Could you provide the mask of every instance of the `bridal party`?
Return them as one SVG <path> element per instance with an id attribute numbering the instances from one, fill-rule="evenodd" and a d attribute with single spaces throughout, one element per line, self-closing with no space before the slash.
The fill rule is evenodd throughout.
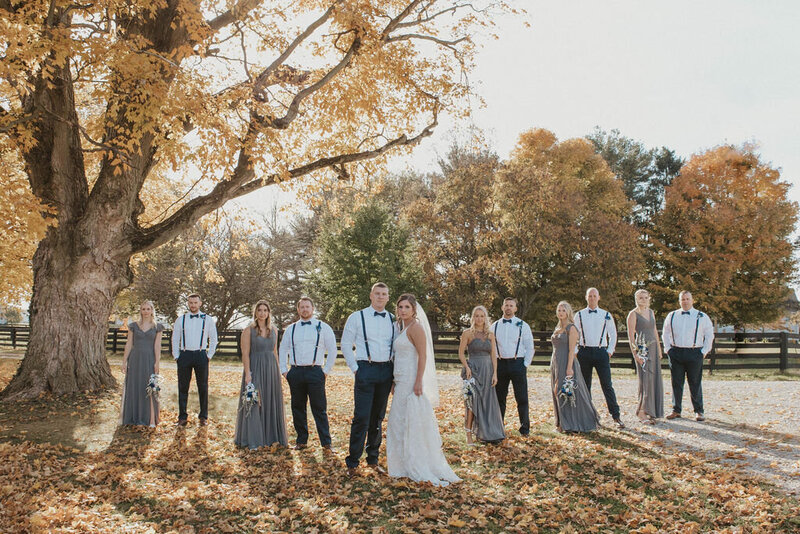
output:
<path id="1" fill-rule="evenodd" d="M 285 380 L 296 438 L 293 448 L 300 451 L 314 445 L 309 443 L 309 406 L 319 445 L 326 455 L 336 451 L 327 412 L 326 382 L 340 350 L 353 379 L 352 415 L 348 437 L 339 439 L 346 448 L 344 467 L 349 477 L 358 476 L 362 470 L 444 486 L 461 481 L 445 457 L 435 409 L 440 402 L 432 332 L 426 313 L 413 294 L 404 293 L 393 300 L 388 284 L 377 282 L 370 289 L 368 307 L 353 311 L 345 323 L 339 348 L 332 327 L 316 317 L 314 300 L 304 296 L 296 302 L 297 319 L 279 334 L 268 300 L 258 300 L 241 335 L 242 373 L 234 439 L 236 446 L 249 449 L 272 446 L 289 446 L 283 390 Z M 518 300 L 507 296 L 494 322 L 488 308 L 478 303 L 469 313 L 469 327 L 461 333 L 458 354 L 461 365 L 465 444 L 469 447 L 502 442 L 509 435 L 505 424 L 508 395 L 513 392 L 519 436 L 531 434 L 527 371 L 536 350 L 530 325 L 516 316 Z M 702 385 L 702 363 L 712 349 L 714 336 L 711 318 L 695 308 L 691 292 L 680 291 L 677 308 L 666 316 L 660 333 L 648 291 L 639 288 L 633 295 L 634 308 L 627 314 L 625 325 L 638 380 L 636 417 L 642 426 L 684 417 L 683 389 L 686 383 L 695 420 L 705 421 Z M 575 311 L 571 303 L 561 300 L 553 311 L 552 351 L 550 369 L 554 427 L 561 433 L 593 432 L 601 425 L 599 411 L 607 411 L 616 428 L 625 428 L 612 378 L 610 359 L 617 348 L 617 324 L 613 314 L 602 308 L 599 290 L 591 286 L 585 293 L 586 306 Z M 122 363 L 125 378 L 122 395 L 120 424 L 155 428 L 159 422 L 161 378 L 159 374 L 163 326 L 157 323 L 152 301 L 141 303 L 138 321 L 130 323 Z M 194 293 L 186 298 L 187 311 L 173 323 L 171 345 L 178 375 L 178 429 L 189 424 L 187 404 L 191 382 L 194 377 L 199 401 L 198 426 L 208 425 L 209 365 L 219 342 L 214 318 L 203 312 L 201 295 Z M 672 392 L 671 411 L 665 416 L 661 359 L 668 358 Z M 385 436 L 385 463 L 379 457 Z"/>

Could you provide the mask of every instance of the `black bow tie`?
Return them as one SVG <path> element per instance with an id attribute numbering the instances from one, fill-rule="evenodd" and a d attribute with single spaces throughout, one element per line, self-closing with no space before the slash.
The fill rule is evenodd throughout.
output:
<path id="1" fill-rule="evenodd" d="M 379 312 L 375 311 L 374 314 L 374 316 L 377 316 L 386 317 L 386 312 Z"/>
<path id="2" fill-rule="evenodd" d="M 592 309 L 588 310 L 588 313 L 597 313 L 598 311 L 597 309 L 591 310 Z"/>
<path id="3" fill-rule="evenodd" d="M 512 319 L 504 319 L 506 318 L 502 319 L 503 323 L 511 323 L 512 321 Z"/>
<path id="4" fill-rule="evenodd" d="M 191 314 L 189 315 L 190 319 L 193 318 L 199 318 L 200 316 L 200 314 Z"/>
<path id="5" fill-rule="evenodd" d="M 681 315 L 690 315 L 690 311 L 683 311 L 682 310 Z"/>
<path id="6" fill-rule="evenodd" d="M 301 326 L 307 325 L 311 325 L 311 321 L 301 321 Z"/>

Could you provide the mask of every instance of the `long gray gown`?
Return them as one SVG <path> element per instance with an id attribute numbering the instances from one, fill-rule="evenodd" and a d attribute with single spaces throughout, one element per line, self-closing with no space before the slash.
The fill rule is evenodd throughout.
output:
<path id="1" fill-rule="evenodd" d="M 122 402 L 121 425 L 151 425 L 151 398 L 146 395 L 145 389 L 154 370 L 156 356 L 154 346 L 156 334 L 164 329 L 160 323 L 146 331 L 141 330 L 136 322 L 130 324 L 127 334 L 133 336 L 133 345 L 127 361 L 127 369 L 124 384 Z M 159 403 L 153 398 L 154 423 L 159 424 Z"/>
<path id="2" fill-rule="evenodd" d="M 577 357 L 573 361 L 573 374 L 575 385 L 576 406 L 571 406 L 569 402 L 558 398 L 558 394 L 566 374 L 569 357 L 569 331 L 575 325 L 569 324 L 563 333 L 552 336 L 553 351 L 551 361 L 551 387 L 556 419 L 556 427 L 565 432 L 589 432 L 595 430 L 599 421 L 599 416 L 592 403 L 590 393 L 585 383 Z"/>
<path id="3" fill-rule="evenodd" d="M 493 367 L 491 357 L 491 342 L 488 338 L 482 339 L 475 337 L 468 345 L 468 364 L 475 380 L 474 393 L 472 402 L 474 415 L 472 429 L 478 440 L 489 442 L 496 442 L 505 439 L 504 427 L 496 392 L 492 385 Z M 466 371 L 462 369 L 462 378 L 466 378 Z"/>
<path id="4" fill-rule="evenodd" d="M 636 366 L 638 378 L 638 395 L 639 403 L 636 410 L 637 416 L 641 417 L 641 413 L 654 418 L 660 418 L 664 416 L 663 404 L 664 394 L 661 370 L 661 363 L 658 356 L 658 347 L 656 335 L 656 323 L 653 311 L 650 309 L 650 316 L 647 320 L 633 310 L 636 318 L 635 334 L 644 333 L 648 348 L 647 362 L 643 371 L 637 359 Z"/>
<path id="5" fill-rule="evenodd" d="M 255 328 L 250 328 L 250 368 L 252 381 L 259 393 L 261 404 L 253 406 L 248 417 L 245 413 L 241 396 L 245 389 L 245 376 L 243 371 L 235 435 L 235 444 L 240 447 L 246 447 L 252 449 L 277 443 L 286 446 L 288 442 L 285 419 L 285 412 L 279 368 L 273 351 L 277 336 L 277 332 L 273 330 L 269 338 L 258 336 Z"/>

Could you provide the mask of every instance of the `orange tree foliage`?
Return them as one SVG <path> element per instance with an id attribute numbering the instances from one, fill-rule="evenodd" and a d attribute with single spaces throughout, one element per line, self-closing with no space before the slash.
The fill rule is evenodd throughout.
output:
<path id="1" fill-rule="evenodd" d="M 550 131 L 537 129 L 522 134 L 510 161 L 497 173 L 494 188 L 496 207 L 501 229 L 496 233 L 492 260 L 500 289 L 519 298 L 523 316 L 536 320 L 536 328 L 548 328 L 555 320 L 555 308 L 558 300 L 567 300 L 576 308 L 583 306 L 586 287 L 595 286 L 600 290 L 603 307 L 619 314 L 632 299 L 632 283 L 643 274 L 643 259 L 637 243 L 638 231 L 625 218 L 631 208 L 620 183 L 601 156 L 596 154 L 590 142 L 584 139 L 570 139 L 559 143 Z"/>
<path id="2" fill-rule="evenodd" d="M 752 146 L 721 146 L 694 156 L 682 168 L 680 174 L 666 190 L 665 208 L 657 218 L 652 236 L 656 249 L 657 276 L 650 284 L 667 310 L 677 308 L 677 292 L 682 289 L 691 290 L 699 306 L 720 323 L 738 325 L 767 322 L 779 316 L 788 285 L 795 280 L 794 244 L 791 239 L 797 219 L 798 205 L 787 198 L 789 183 L 780 180 L 780 171 L 762 162 Z"/>
<path id="3" fill-rule="evenodd" d="M 44 234 L 47 226 L 47 220 L 41 215 L 45 209 L 31 192 L 24 175 L 19 169 L 21 165 L 13 152 L 0 149 L 0 167 L 2 171 L 0 178 L 0 308 L 23 301 L 29 293 L 32 281 L 31 260 L 37 244 Z"/>

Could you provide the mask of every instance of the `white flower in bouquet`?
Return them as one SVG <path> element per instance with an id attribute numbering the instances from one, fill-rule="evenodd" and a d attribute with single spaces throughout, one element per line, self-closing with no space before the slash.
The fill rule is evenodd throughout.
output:
<path id="1" fill-rule="evenodd" d="M 242 395 L 242 404 L 240 409 L 243 409 L 246 418 L 249 416 L 253 406 L 257 404 L 260 406 L 260 400 L 259 393 L 254 384 L 251 382 L 246 385 L 244 393 Z"/>
<path id="2" fill-rule="evenodd" d="M 152 398 L 156 403 L 159 399 L 161 387 L 162 380 L 162 376 L 158 374 L 151 374 L 147 385 L 145 389 L 146 393 L 146 396 Z"/>

